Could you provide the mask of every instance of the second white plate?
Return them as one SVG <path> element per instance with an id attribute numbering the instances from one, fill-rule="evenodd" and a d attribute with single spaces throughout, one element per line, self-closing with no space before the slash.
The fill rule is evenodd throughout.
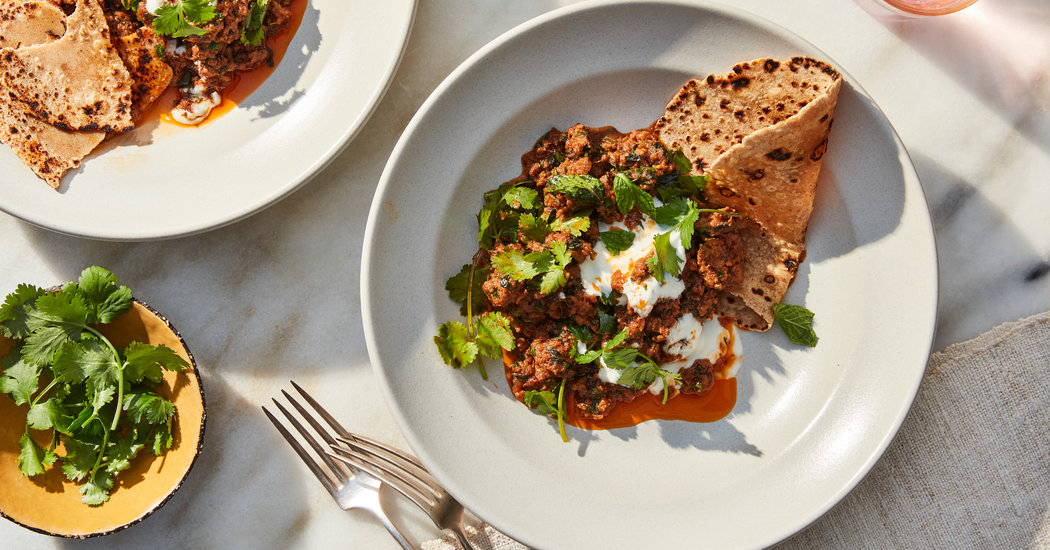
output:
<path id="1" fill-rule="evenodd" d="M 279 66 L 261 86 L 235 109 L 198 128 L 182 128 L 153 121 L 91 154 L 80 167 L 67 175 L 58 193 L 27 169 L 5 145 L 0 147 L 0 209 L 33 224 L 67 234 L 109 240 L 150 240 L 193 234 L 231 223 L 264 209 L 298 188 L 327 164 L 363 126 L 382 97 L 398 66 L 412 25 L 416 0 L 309 0 L 302 22 Z"/>

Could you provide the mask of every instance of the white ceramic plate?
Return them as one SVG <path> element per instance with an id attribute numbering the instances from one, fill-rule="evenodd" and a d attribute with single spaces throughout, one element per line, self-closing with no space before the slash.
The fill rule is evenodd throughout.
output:
<path id="1" fill-rule="evenodd" d="M 111 240 L 146 240 L 188 235 L 228 224 L 260 211 L 296 189 L 327 164 L 363 126 L 390 83 L 405 46 L 415 12 L 416 0 L 310 0 L 299 28 L 279 66 L 263 85 L 232 111 L 199 128 L 182 128 L 154 122 L 105 145 L 86 159 L 81 168 L 66 175 L 60 193 L 53 190 L 24 166 L 6 146 L 0 146 L 0 209 L 36 225 L 72 235 Z"/>
<path id="2" fill-rule="evenodd" d="M 550 127 L 613 125 L 622 130 L 644 127 L 657 118 L 676 90 L 691 77 L 726 72 L 737 62 L 763 57 L 827 56 L 804 40 L 771 23 L 730 8 L 694 3 L 585 3 L 553 12 L 516 28 L 479 51 L 445 80 L 418 112 L 394 150 L 375 196 L 367 228 L 362 273 L 363 321 L 370 355 L 389 401 L 413 448 L 455 496 L 500 530 L 539 548 L 595 548 L 762 547 L 782 540 L 821 516 L 859 482 L 887 447 L 909 409 L 926 366 L 935 322 L 937 273 L 932 226 L 919 181 L 903 147 L 882 113 L 854 79 L 846 73 L 808 235 L 808 257 L 785 301 L 802 304 L 815 312 L 819 346 L 806 350 L 789 343 L 779 330 L 743 336 L 744 362 L 738 376 L 738 403 L 729 418 L 710 424 L 659 421 L 612 431 L 569 430 L 570 443 L 562 443 L 553 422 L 530 412 L 512 398 L 497 362 L 489 361 L 490 380 L 482 381 L 474 367 L 460 372 L 443 365 L 431 338 L 440 323 L 458 318 L 458 307 L 449 300 L 442 286 L 470 258 L 476 247 L 476 216 L 483 192 L 520 173 L 519 157 Z"/>

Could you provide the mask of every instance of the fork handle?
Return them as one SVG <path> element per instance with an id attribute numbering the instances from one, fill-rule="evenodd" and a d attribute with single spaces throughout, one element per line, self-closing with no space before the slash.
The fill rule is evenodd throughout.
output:
<path id="1" fill-rule="evenodd" d="M 383 526 L 399 544 L 403 550 L 418 550 L 408 542 L 398 529 L 384 514 L 374 514 L 375 516 Z"/>

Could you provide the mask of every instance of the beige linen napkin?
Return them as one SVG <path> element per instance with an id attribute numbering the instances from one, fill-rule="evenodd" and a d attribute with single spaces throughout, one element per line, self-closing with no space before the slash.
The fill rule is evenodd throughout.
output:
<path id="1" fill-rule="evenodd" d="M 915 403 L 896 438 L 870 473 L 843 501 L 807 529 L 777 546 L 776 550 L 839 548 L 857 549 L 920 548 L 1050 549 L 1050 312 L 999 326 L 969 341 L 954 344 L 932 355 Z M 487 526 L 484 532 L 470 533 L 481 549 L 520 550 L 524 547 Z M 455 547 L 449 538 L 423 543 L 424 550 L 443 550 Z"/>

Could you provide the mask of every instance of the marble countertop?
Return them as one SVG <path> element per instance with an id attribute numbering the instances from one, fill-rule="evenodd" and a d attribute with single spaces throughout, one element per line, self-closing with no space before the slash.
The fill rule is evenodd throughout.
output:
<path id="1" fill-rule="evenodd" d="M 363 234 L 372 194 L 388 155 L 414 112 L 446 75 L 479 47 L 523 21 L 573 2 L 569 0 L 420 0 L 405 56 L 387 94 L 357 138 L 311 182 L 271 208 L 238 223 L 199 235 L 161 242 L 118 243 L 93 241 L 60 235 L 0 214 L 4 261 L 0 266 L 0 289 L 13 289 L 20 281 L 48 285 L 74 279 L 86 265 L 105 265 L 181 329 L 200 366 L 209 406 L 205 450 L 184 486 L 168 504 L 139 525 L 106 537 L 79 542 L 52 538 L 0 520 L 0 539 L 4 548 L 326 548 L 397 548 L 384 530 L 364 513 L 340 511 L 271 427 L 259 408 L 293 379 L 308 389 L 350 428 L 402 446 L 406 445 L 369 366 L 360 312 L 359 273 Z M 882 108 L 907 147 L 925 189 L 936 232 L 940 270 L 939 318 L 933 350 L 968 339 L 998 324 L 1050 309 L 1050 98 L 1050 6 L 1043 0 L 982 0 L 959 14 L 932 18 L 903 18 L 890 15 L 870 0 L 736 0 L 733 5 L 761 15 L 807 38 L 859 81 Z M 401 517 L 417 541 L 438 535 L 408 510 Z"/>

